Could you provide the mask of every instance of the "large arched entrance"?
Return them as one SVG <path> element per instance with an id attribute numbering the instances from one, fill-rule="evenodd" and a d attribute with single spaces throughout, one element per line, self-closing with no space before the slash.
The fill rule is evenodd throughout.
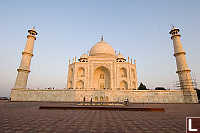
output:
<path id="1" fill-rule="evenodd" d="M 98 67 L 94 72 L 93 84 L 94 88 L 101 89 L 107 89 L 111 87 L 110 76 L 110 72 L 106 67 L 100 66 L 102 67 Z"/>

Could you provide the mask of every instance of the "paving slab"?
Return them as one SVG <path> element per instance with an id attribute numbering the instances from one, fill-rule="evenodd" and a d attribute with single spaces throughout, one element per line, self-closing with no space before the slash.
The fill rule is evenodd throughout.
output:
<path id="1" fill-rule="evenodd" d="M 128 107 L 133 108 L 164 108 L 165 112 L 138 111 L 130 111 L 108 110 L 47 110 L 49 109 L 41 110 L 38 108 L 41 106 L 59 106 L 72 107 L 78 104 L 77 103 L 39 102 L 0 102 L 0 133 L 13 133 L 17 132 L 22 133 L 83 133 L 185 133 L 185 120 L 187 116 L 200 117 L 200 104 L 129 104 Z"/>

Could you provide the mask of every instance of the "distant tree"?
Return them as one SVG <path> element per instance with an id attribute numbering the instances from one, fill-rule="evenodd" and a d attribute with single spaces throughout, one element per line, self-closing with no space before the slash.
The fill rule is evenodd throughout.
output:
<path id="1" fill-rule="evenodd" d="M 200 103 L 200 90 L 199 89 L 195 89 L 197 93 L 197 96 Z"/>
<path id="2" fill-rule="evenodd" d="M 156 87 L 155 90 L 167 90 L 163 87 Z"/>
<path id="3" fill-rule="evenodd" d="M 141 82 L 138 88 L 138 90 L 148 90 L 145 85 Z"/>

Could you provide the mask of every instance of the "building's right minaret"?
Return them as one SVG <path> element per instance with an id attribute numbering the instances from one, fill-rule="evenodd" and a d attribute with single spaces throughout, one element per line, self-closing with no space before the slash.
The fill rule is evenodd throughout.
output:
<path id="1" fill-rule="evenodd" d="M 188 66 L 186 62 L 185 51 L 183 49 L 180 39 L 181 35 L 179 33 L 179 29 L 174 27 L 172 27 L 171 31 L 168 33 L 171 34 L 171 39 L 173 40 L 174 50 L 174 55 L 176 59 L 177 68 L 177 72 L 175 73 L 178 73 L 180 85 L 181 89 L 188 90 L 192 90 L 194 89 L 190 73 L 191 71 Z"/>

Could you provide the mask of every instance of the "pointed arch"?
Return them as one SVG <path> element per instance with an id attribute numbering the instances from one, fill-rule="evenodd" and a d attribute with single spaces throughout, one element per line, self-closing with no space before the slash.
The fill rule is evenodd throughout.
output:
<path id="1" fill-rule="evenodd" d="M 120 89 L 125 90 L 123 89 L 128 89 L 128 85 L 126 81 L 124 81 L 124 80 L 120 82 Z"/>
<path id="2" fill-rule="evenodd" d="M 103 66 L 101 66 L 97 68 L 96 69 L 94 72 L 93 87 L 99 89 L 106 89 L 111 87 L 110 73 L 109 69 Z"/>
<path id="3" fill-rule="evenodd" d="M 76 88 L 80 89 L 84 89 L 84 82 L 81 80 L 80 80 L 76 82 Z"/>
<path id="4" fill-rule="evenodd" d="M 135 71 L 132 67 L 131 71 L 131 75 L 134 80 L 136 78 L 135 73 Z"/>
<path id="5" fill-rule="evenodd" d="M 107 102 L 109 101 L 109 97 L 107 95 L 105 98 L 106 103 Z"/>
<path id="6" fill-rule="evenodd" d="M 78 68 L 78 74 L 77 72 L 78 77 L 84 77 L 85 75 L 85 69 L 83 67 L 79 67 L 81 68 Z"/>
<path id="7" fill-rule="evenodd" d="M 96 95 L 94 101 L 97 102 L 98 102 L 98 97 Z"/>
<path id="8" fill-rule="evenodd" d="M 69 79 L 71 79 L 73 75 L 73 69 L 72 67 L 69 71 L 69 76 L 68 74 Z"/>
<path id="9" fill-rule="evenodd" d="M 134 81 L 132 81 L 132 88 L 136 89 L 136 82 Z"/>
<path id="10" fill-rule="evenodd" d="M 71 88 L 69 89 L 73 88 L 72 85 L 72 81 L 69 81 L 68 84 L 68 88 Z"/>
<path id="11" fill-rule="evenodd" d="M 104 97 L 102 96 L 100 96 L 100 102 L 103 102 L 104 101 Z"/>
<path id="12" fill-rule="evenodd" d="M 127 70 L 123 67 L 121 68 L 120 69 L 120 75 L 122 78 L 126 78 L 127 76 Z"/>

